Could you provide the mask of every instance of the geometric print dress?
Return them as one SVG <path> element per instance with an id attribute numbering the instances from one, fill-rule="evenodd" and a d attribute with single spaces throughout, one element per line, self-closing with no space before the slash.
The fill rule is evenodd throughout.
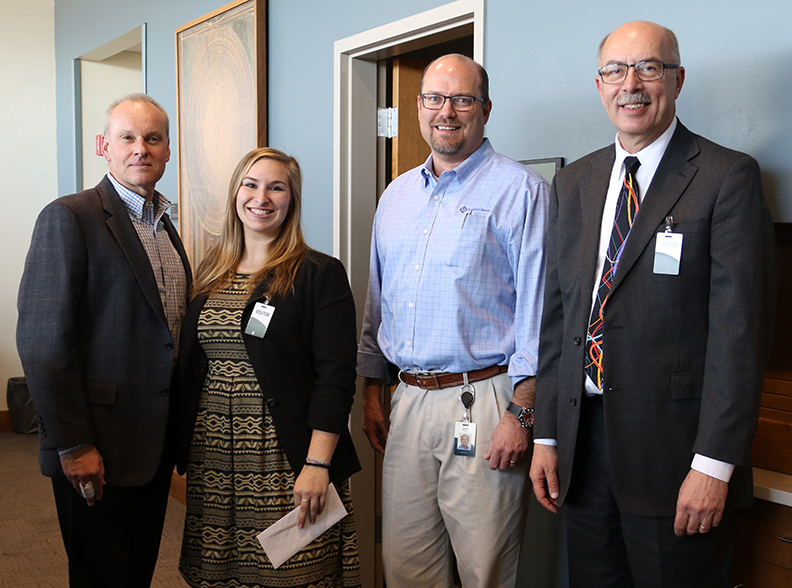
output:
<path id="1" fill-rule="evenodd" d="M 272 587 L 331 588 L 352 588 L 360 586 L 360 567 L 348 479 L 336 488 L 349 514 L 277 569 L 273 568 L 256 536 L 292 510 L 295 476 L 279 443 L 278 437 L 241 337 L 240 320 L 248 295 L 246 287 L 249 275 L 240 273 L 226 289 L 210 296 L 201 312 L 198 324 L 198 338 L 208 361 L 208 372 L 204 383 L 187 466 L 187 505 L 184 535 L 179 568 L 186 581 L 194 588 Z"/>

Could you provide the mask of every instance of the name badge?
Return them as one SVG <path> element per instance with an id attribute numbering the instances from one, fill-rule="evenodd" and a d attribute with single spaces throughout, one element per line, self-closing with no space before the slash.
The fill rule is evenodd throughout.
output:
<path id="1" fill-rule="evenodd" d="M 274 306 L 260 302 L 256 302 L 247 325 L 245 329 L 245 333 L 262 339 L 265 335 L 275 310 Z"/>
<path id="2" fill-rule="evenodd" d="M 471 457 L 475 456 L 476 428 L 476 423 L 462 421 L 460 422 L 455 422 L 454 455 L 466 456 Z"/>
<path id="3" fill-rule="evenodd" d="M 657 234 L 654 262 L 654 273 L 666 275 L 678 275 L 679 271 L 682 252 L 683 238 L 683 234 L 679 233 L 665 232 Z"/>

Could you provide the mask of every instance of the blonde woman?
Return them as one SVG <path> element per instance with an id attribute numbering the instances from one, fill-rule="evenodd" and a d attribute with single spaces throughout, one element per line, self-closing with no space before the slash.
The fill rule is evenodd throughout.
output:
<path id="1" fill-rule="evenodd" d="M 338 260 L 307 248 L 301 230 L 301 170 L 296 160 L 275 149 L 261 147 L 245 155 L 232 175 L 222 234 L 198 268 L 183 328 L 181 364 L 182 389 L 178 465 L 187 471 L 187 511 L 180 569 L 190 586 L 245 587 L 262 586 L 347 587 L 360 585 L 357 543 L 351 514 L 277 569 L 273 569 L 255 536 L 298 505 L 300 525 L 310 525 L 324 508 L 329 482 L 335 485 L 347 509 L 351 513 L 348 478 L 360 468 L 347 426 L 355 385 L 356 336 L 354 304 L 344 268 Z"/>

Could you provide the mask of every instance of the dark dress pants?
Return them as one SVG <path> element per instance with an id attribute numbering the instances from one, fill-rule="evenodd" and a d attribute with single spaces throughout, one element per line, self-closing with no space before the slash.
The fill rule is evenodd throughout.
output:
<path id="1" fill-rule="evenodd" d="M 719 527 L 714 527 L 706 534 L 678 537 L 673 532 L 674 517 L 647 517 L 632 515 L 621 506 L 614 492 L 604 433 L 603 401 L 601 397 L 584 397 L 572 481 L 564 507 L 567 524 L 570 588 L 733 588 L 734 514 L 726 512 Z"/>
<path id="2" fill-rule="evenodd" d="M 90 507 L 63 475 L 53 478 L 52 482 L 60 526 L 69 562 L 70 588 L 146 588 L 150 586 L 158 555 L 173 467 L 170 463 L 161 465 L 154 478 L 144 486 L 132 487 L 104 486 L 103 498 Z"/>

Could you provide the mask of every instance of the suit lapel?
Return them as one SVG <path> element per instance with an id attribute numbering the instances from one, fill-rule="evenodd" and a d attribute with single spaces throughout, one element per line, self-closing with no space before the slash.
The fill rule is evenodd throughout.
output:
<path id="1" fill-rule="evenodd" d="M 591 170 L 589 174 L 583 174 L 579 188 L 581 209 L 583 213 L 581 244 L 583 286 L 582 290 L 583 300 L 583 308 L 589 308 L 591 304 L 591 297 L 595 282 L 600 277 L 596 275 L 602 218 L 611 173 L 615 157 L 615 147 L 611 146 L 594 153 L 590 159 Z"/>
<path id="2" fill-rule="evenodd" d="M 677 127 L 643 200 L 620 260 L 616 277 L 611 290 L 611 295 L 623 281 L 646 248 L 650 247 L 666 217 L 685 190 L 698 169 L 688 161 L 699 153 L 696 137 L 679 122 Z"/>
<path id="3" fill-rule="evenodd" d="M 108 217 L 106 222 L 109 229 L 113 234 L 124 253 L 133 271 L 144 294 L 152 307 L 166 326 L 168 324 L 166 319 L 154 273 L 149 259 L 137 233 L 130 219 L 126 208 L 109 179 L 105 177 L 97 187 Z"/>

